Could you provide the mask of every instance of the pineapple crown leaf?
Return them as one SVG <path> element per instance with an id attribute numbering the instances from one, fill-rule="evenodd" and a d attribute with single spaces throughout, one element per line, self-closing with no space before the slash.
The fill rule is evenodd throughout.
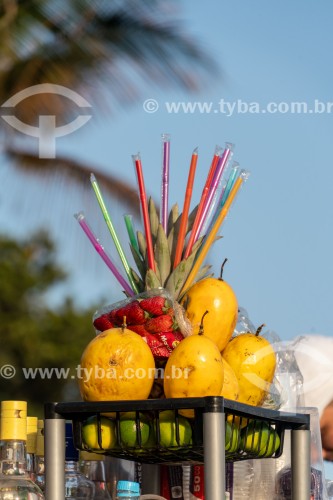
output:
<path id="1" fill-rule="evenodd" d="M 171 259 L 168 243 L 168 241 L 163 228 L 161 224 L 159 224 L 155 248 L 155 258 L 160 275 L 161 284 L 164 285 L 170 274 L 172 268 Z"/>
<path id="2" fill-rule="evenodd" d="M 195 252 L 192 252 L 188 258 L 181 261 L 175 269 L 173 270 L 168 279 L 165 288 L 171 293 L 176 300 L 179 295 L 190 272 L 194 262 L 195 256 Z"/>
<path id="3" fill-rule="evenodd" d="M 131 274 L 136 285 L 137 285 L 139 292 L 143 292 L 144 290 L 144 282 L 136 272 L 133 268 L 130 268 Z"/>
<path id="4" fill-rule="evenodd" d="M 147 259 L 146 258 L 147 248 L 145 237 L 141 231 L 137 231 L 137 240 L 139 248 L 140 253 L 143 260 Z"/>
<path id="5" fill-rule="evenodd" d="M 146 274 L 145 281 L 146 289 L 148 290 L 161 287 L 161 283 L 156 274 L 153 270 L 149 269 Z"/>
<path id="6" fill-rule="evenodd" d="M 209 269 L 210 270 L 212 266 L 210 265 L 203 265 L 198 272 L 196 277 L 196 281 L 198 281 L 204 279 L 208 277 L 213 277 L 214 274 L 213 273 L 209 273 Z"/>
<path id="7" fill-rule="evenodd" d="M 200 237 L 193 246 L 192 251 L 188 258 L 181 261 L 175 269 L 172 268 L 179 232 L 181 217 L 177 204 L 173 205 L 170 211 L 168 219 L 168 236 L 159 221 L 158 212 L 152 198 L 150 198 L 148 207 L 151 230 L 154 248 L 155 271 L 148 268 L 147 255 L 147 246 L 145 236 L 142 232 L 138 231 L 137 236 L 139 254 L 135 249 L 131 247 L 132 254 L 138 269 L 140 276 L 135 273 L 133 276 L 140 290 L 149 290 L 154 288 L 163 287 L 172 295 L 175 300 L 184 295 L 183 287 L 189 275 L 202 244 L 204 237 Z M 192 229 L 198 208 L 198 204 L 189 215 L 187 223 L 186 234 Z M 197 273 L 196 281 L 207 277 L 211 265 L 203 265 Z M 220 238 L 218 236 L 215 241 Z"/>
<path id="8" fill-rule="evenodd" d="M 175 219 L 173 224 L 169 226 L 168 239 L 169 248 L 172 262 L 174 261 L 177 243 L 179 235 L 180 226 L 181 220 L 181 214 Z M 186 234 L 192 229 L 194 221 L 198 206 L 196 206 L 189 215 L 187 223 Z M 170 221 L 170 216 L 169 219 Z"/>
<path id="9" fill-rule="evenodd" d="M 148 207 L 148 211 L 150 223 L 151 232 L 153 243 L 154 246 L 156 241 L 159 225 L 159 216 L 154 202 L 152 198 L 152 197 L 149 198 Z"/>
<path id="10" fill-rule="evenodd" d="M 142 279 L 144 279 L 145 275 L 145 267 L 144 262 L 141 257 L 140 253 L 138 253 L 136 249 L 130 244 L 130 247 L 132 255 L 138 270 Z"/>
<path id="11" fill-rule="evenodd" d="M 168 218 L 168 222 L 167 233 L 169 234 L 173 226 L 177 220 L 179 216 L 179 208 L 177 203 L 175 203 L 172 207 L 169 214 Z"/>

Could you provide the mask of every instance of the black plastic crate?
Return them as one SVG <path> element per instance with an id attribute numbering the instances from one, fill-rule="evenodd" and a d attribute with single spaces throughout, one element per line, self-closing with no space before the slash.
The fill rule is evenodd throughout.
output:
<path id="1" fill-rule="evenodd" d="M 230 440 L 226 439 L 225 448 L 225 460 L 230 462 L 252 458 L 258 459 L 279 457 L 283 451 L 284 433 L 285 429 L 309 429 L 309 415 L 286 413 L 242 404 L 219 397 L 205 397 L 201 398 L 167 399 L 137 401 L 50 403 L 45 406 L 45 418 L 55 418 L 60 417 L 73 421 L 74 443 L 77 449 L 94 452 L 98 451 L 106 455 L 150 464 L 204 463 L 203 414 L 207 412 L 224 413 L 226 437 L 231 436 Z M 135 412 L 136 443 L 132 446 L 124 446 L 122 439 L 120 422 L 122 413 Z M 174 410 L 173 426 L 174 434 L 174 445 L 163 446 L 161 435 L 161 412 L 167 410 Z M 116 433 L 116 440 L 111 449 L 102 449 L 101 425 L 101 418 L 107 415 L 113 421 Z M 88 447 L 84 442 L 82 436 L 82 429 L 85 422 L 90 417 L 95 417 L 97 423 L 98 449 Z M 184 412 L 192 412 L 193 418 L 188 418 L 192 433 L 192 440 L 187 444 L 182 443 L 180 424 Z M 153 440 L 149 440 L 149 445 L 142 445 L 140 427 L 143 420 L 149 422 L 154 431 Z M 255 430 L 255 434 L 249 431 Z"/>

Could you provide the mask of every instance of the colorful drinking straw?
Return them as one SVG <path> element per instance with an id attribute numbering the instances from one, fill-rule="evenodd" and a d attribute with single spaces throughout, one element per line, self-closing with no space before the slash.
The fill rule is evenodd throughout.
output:
<path id="1" fill-rule="evenodd" d="M 195 174 L 198 157 L 198 147 L 193 151 L 192 155 L 188 177 L 186 190 L 185 193 L 184 202 L 180 225 L 177 244 L 175 253 L 174 264 L 174 269 L 180 263 L 182 255 L 186 233 L 186 229 L 188 221 L 188 217 L 192 194 Z"/>
<path id="2" fill-rule="evenodd" d="M 240 168 L 238 162 L 233 162 L 232 168 L 226 184 L 222 190 L 219 199 L 215 208 L 214 207 L 214 212 L 209 225 L 203 227 L 199 237 L 204 236 L 204 234 L 208 234 L 211 230 L 215 222 L 217 217 L 225 203 L 234 184 L 240 172 Z M 206 222 L 207 224 L 207 219 Z"/>
<path id="3" fill-rule="evenodd" d="M 92 172 L 90 178 L 91 183 L 104 218 L 120 258 L 126 273 L 131 285 L 134 292 L 138 293 L 138 289 L 136 284 L 133 278 L 130 267 L 124 252 L 121 245 L 113 224 L 110 216 L 107 210 L 101 191 L 95 176 Z"/>
<path id="4" fill-rule="evenodd" d="M 115 265 L 105 251 L 103 247 L 92 231 L 85 219 L 83 212 L 79 212 L 74 215 L 81 227 L 92 244 L 97 252 L 114 275 L 126 293 L 130 296 L 134 295 L 133 291 L 117 269 Z"/>
<path id="5" fill-rule="evenodd" d="M 136 238 L 134 229 L 133 224 L 133 216 L 130 214 L 124 214 L 124 219 L 127 230 L 131 245 L 137 253 L 138 254 L 140 253 L 138 243 Z"/>
<path id="6" fill-rule="evenodd" d="M 231 205 L 243 181 L 247 179 L 248 175 L 248 172 L 243 171 L 237 179 L 223 207 L 216 220 L 212 229 L 204 241 L 200 252 L 196 260 L 182 289 L 182 292 L 185 292 L 192 284 L 207 254 L 211 246 L 214 242 L 220 227 L 222 223 L 227 215 Z"/>
<path id="7" fill-rule="evenodd" d="M 201 217 L 202 210 L 213 178 L 216 167 L 222 155 L 222 149 L 220 146 L 216 146 L 214 155 L 208 174 L 202 193 L 200 201 L 198 207 L 196 215 L 192 228 L 191 232 L 184 255 L 184 258 L 188 258 L 192 250 L 196 233 Z"/>
<path id="8" fill-rule="evenodd" d="M 163 155 L 162 164 L 162 175 L 161 198 L 161 215 L 160 220 L 165 233 L 167 235 L 168 213 L 168 206 L 169 176 L 170 154 L 170 134 L 162 134 L 162 140 L 163 150 L 162 157 Z"/>
<path id="9" fill-rule="evenodd" d="M 143 174 L 141 160 L 139 154 L 132 156 L 133 161 L 135 169 L 137 176 L 137 181 L 139 189 L 139 194 L 141 207 L 141 211 L 144 227 L 146 239 L 147 249 L 147 257 L 149 269 L 156 270 L 155 266 L 154 253 L 153 248 L 151 231 L 148 210 L 147 200 Z"/>
<path id="10" fill-rule="evenodd" d="M 208 215 L 209 211 L 211 205 L 217 190 L 223 172 L 230 158 L 233 149 L 233 145 L 229 143 L 226 143 L 225 149 L 216 167 L 213 179 L 209 188 L 208 193 L 203 206 L 202 211 L 200 215 L 200 220 L 196 229 L 194 237 L 194 243 L 197 241 L 204 223 Z"/>

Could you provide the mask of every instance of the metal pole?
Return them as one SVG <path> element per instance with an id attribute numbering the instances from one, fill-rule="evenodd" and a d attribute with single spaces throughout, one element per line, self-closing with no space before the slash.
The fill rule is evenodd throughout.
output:
<path id="1" fill-rule="evenodd" d="M 303 429 L 301 430 L 291 430 L 291 465 L 292 487 L 292 500 L 307 500 L 310 498 L 311 482 L 311 435 L 310 430 Z"/>
<path id="2" fill-rule="evenodd" d="M 55 418 L 53 419 L 45 419 L 44 425 L 45 437 L 45 461 L 46 465 L 45 470 L 45 481 L 46 485 L 45 492 L 45 498 L 48 500 L 65 500 L 65 419 L 59 418 Z"/>
<path id="3" fill-rule="evenodd" d="M 203 414 L 203 427 L 204 449 L 204 474 L 205 480 L 204 484 L 205 496 L 205 500 L 223 500 L 225 497 L 225 414 L 221 412 L 207 412 Z"/>

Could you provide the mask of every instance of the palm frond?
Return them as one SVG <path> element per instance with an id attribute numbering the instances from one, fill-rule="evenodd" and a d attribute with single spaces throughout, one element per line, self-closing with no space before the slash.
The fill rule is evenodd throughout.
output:
<path id="1" fill-rule="evenodd" d="M 78 185 L 83 187 L 87 187 L 89 183 L 90 172 L 94 172 L 103 191 L 120 198 L 127 204 L 129 209 L 134 213 L 139 215 L 140 213 L 137 190 L 114 176 L 106 173 L 95 165 L 88 165 L 65 156 L 57 155 L 57 159 L 41 159 L 36 155 L 28 150 L 23 150 L 16 147 L 7 147 L 5 152 L 8 157 L 12 161 L 16 168 L 26 172 L 32 172 L 41 176 L 51 176 L 55 171 L 58 175 L 70 178 Z"/>
<path id="2" fill-rule="evenodd" d="M 165 22 L 162 1 L 136 3 L 130 0 L 119 2 L 106 2 L 82 0 L 22 0 L 17 3 L 16 15 L 8 18 L 8 24 L 1 27 L 5 14 L 0 19 L 0 57 L 8 62 L 0 67 L 0 97 L 2 101 L 24 88 L 41 83 L 55 83 L 88 93 L 90 101 L 98 103 L 98 92 L 88 91 L 106 81 L 108 90 L 104 90 L 109 99 L 124 102 L 136 99 L 147 79 L 159 85 L 175 84 L 189 90 L 197 89 L 204 75 L 217 70 L 211 58 L 206 54 L 185 34 L 182 26 L 168 17 Z M 58 95 L 48 95 L 46 99 L 38 101 L 38 113 L 49 113 L 56 108 L 65 114 L 69 111 Z M 25 121 L 37 106 L 30 99 L 20 105 L 21 116 Z M 85 85 L 83 81 L 89 81 L 89 86 Z"/>

